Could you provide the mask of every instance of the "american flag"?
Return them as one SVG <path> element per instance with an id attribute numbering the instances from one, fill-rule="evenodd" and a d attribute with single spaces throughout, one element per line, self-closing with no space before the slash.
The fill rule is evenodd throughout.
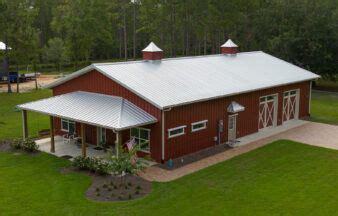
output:
<path id="1" fill-rule="evenodd" d="M 133 149 L 133 148 L 135 145 L 136 144 L 135 137 L 132 137 L 128 142 L 127 140 L 126 145 L 129 151 L 132 149 Z"/>

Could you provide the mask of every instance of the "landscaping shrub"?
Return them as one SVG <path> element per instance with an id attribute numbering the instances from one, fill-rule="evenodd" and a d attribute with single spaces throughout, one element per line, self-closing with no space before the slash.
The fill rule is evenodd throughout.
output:
<path id="1" fill-rule="evenodd" d="M 73 166 L 81 170 L 89 170 L 89 158 L 87 157 L 78 156 L 74 158 L 72 162 L 72 166 Z"/>
<path id="2" fill-rule="evenodd" d="M 24 150 L 28 152 L 37 152 L 39 147 L 35 142 L 33 139 L 29 138 L 25 139 L 16 139 L 12 141 L 11 146 L 12 148 L 16 149 L 20 149 Z"/>
<path id="3" fill-rule="evenodd" d="M 27 138 L 29 139 L 23 140 L 22 145 L 22 149 L 29 152 L 37 152 L 39 147 L 35 142 L 34 140 Z"/>
<path id="4" fill-rule="evenodd" d="M 20 139 L 15 139 L 10 143 L 12 144 L 10 144 L 13 149 L 21 149 L 22 145 L 22 140 Z"/>
<path id="5" fill-rule="evenodd" d="M 102 175 L 109 174 L 110 170 L 110 164 L 102 159 L 98 158 L 91 157 L 87 157 L 77 156 L 79 157 L 75 157 L 72 163 L 72 167 L 73 166 L 80 169 L 81 170 L 87 170 L 92 172 L 96 172 L 98 174 Z"/>

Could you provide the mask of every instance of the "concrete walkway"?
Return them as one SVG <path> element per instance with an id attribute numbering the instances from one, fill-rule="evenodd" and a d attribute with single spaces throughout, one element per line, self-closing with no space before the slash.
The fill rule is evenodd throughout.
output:
<path id="1" fill-rule="evenodd" d="M 241 138 L 241 142 L 239 146 L 229 150 L 200 160 L 179 168 L 172 170 L 166 170 L 156 166 L 146 168 L 145 172 L 140 174 L 140 176 L 150 181 L 166 182 L 171 181 L 186 175 L 197 171 L 229 159 L 239 155 L 250 151 L 280 139 L 287 139 L 312 145 L 334 149 L 338 149 L 338 126 L 335 126 L 326 124 L 303 121 L 297 120 L 299 121 L 290 122 L 290 124 L 278 127 Z"/>

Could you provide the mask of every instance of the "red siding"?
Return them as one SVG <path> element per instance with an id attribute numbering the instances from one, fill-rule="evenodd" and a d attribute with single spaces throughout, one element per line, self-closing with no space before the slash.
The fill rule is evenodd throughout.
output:
<path id="1" fill-rule="evenodd" d="M 238 53 L 238 47 L 221 47 L 221 53 L 224 54 L 234 54 Z"/>
<path id="2" fill-rule="evenodd" d="M 161 60 L 163 57 L 163 52 L 159 51 L 160 52 L 143 52 L 143 60 Z"/>
<path id="3" fill-rule="evenodd" d="M 261 96 L 278 93 L 278 113 L 277 122 L 279 126 L 282 122 L 283 91 L 295 89 L 300 89 L 300 95 L 299 118 L 303 118 L 309 116 L 308 109 L 310 82 L 304 82 L 302 83 L 274 88 L 223 98 L 172 108 L 172 110 L 165 113 L 165 132 L 166 136 L 165 151 L 165 160 L 178 157 L 190 153 L 215 145 L 214 137 L 217 136 L 217 125 L 219 120 L 222 119 L 224 123 L 224 131 L 221 135 L 221 141 L 222 143 L 227 141 L 227 132 L 228 114 L 226 110 L 231 101 L 235 101 L 245 106 L 245 111 L 239 113 L 237 120 L 237 137 L 241 137 L 258 131 L 259 99 Z M 186 125 L 186 134 L 184 135 L 172 138 L 168 138 L 168 129 L 180 126 Z M 195 122 L 208 119 L 208 125 L 207 129 L 195 132 L 191 132 L 191 123 Z"/>
<path id="4" fill-rule="evenodd" d="M 110 95 L 119 96 L 125 98 L 144 110 L 158 119 L 158 122 L 147 127 L 151 129 L 151 141 L 150 139 L 151 147 L 151 157 L 160 162 L 161 158 L 161 110 L 156 107 L 138 96 L 129 90 L 120 85 L 97 71 L 94 70 L 90 72 L 69 81 L 58 86 L 53 89 L 53 95 L 58 95 L 70 92 L 82 90 L 81 91 L 93 92 Z M 125 131 L 122 136 L 124 143 L 129 137 L 129 129 L 126 133 Z M 110 139 L 114 138 L 113 135 L 108 135 L 107 140 L 110 142 L 114 142 Z M 55 122 L 55 126 L 60 128 L 60 123 Z M 96 140 L 96 132 L 91 132 L 91 136 L 95 136 Z M 56 132 L 61 133 L 60 130 L 56 130 Z"/>

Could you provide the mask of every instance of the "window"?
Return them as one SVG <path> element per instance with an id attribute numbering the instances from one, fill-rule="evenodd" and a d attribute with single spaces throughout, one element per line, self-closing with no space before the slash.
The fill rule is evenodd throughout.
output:
<path id="1" fill-rule="evenodd" d="M 261 97 L 260 98 L 260 103 L 264 103 L 269 102 L 274 100 L 275 96 L 276 95 L 269 95 Z"/>
<path id="2" fill-rule="evenodd" d="M 228 128 L 229 130 L 233 130 L 235 126 L 235 117 L 233 116 L 229 116 L 229 121 L 228 125 L 229 123 Z"/>
<path id="3" fill-rule="evenodd" d="M 140 128 L 132 128 L 130 131 L 130 137 L 134 137 L 138 147 L 138 149 L 144 151 L 149 152 L 150 150 L 150 129 Z"/>
<path id="4" fill-rule="evenodd" d="M 171 128 L 173 129 L 168 129 L 168 138 L 171 138 L 176 137 L 182 135 L 186 134 L 185 133 L 185 127 L 187 126 L 179 126 L 181 127 Z"/>
<path id="5" fill-rule="evenodd" d="M 61 119 L 61 130 L 69 133 L 70 134 L 74 134 L 75 132 L 75 122 L 67 119 Z"/>
<path id="6" fill-rule="evenodd" d="M 298 91 L 294 90 L 292 91 L 290 91 L 290 95 L 296 95 L 296 92 Z"/>
<path id="7" fill-rule="evenodd" d="M 206 129 L 208 120 L 202 120 L 204 121 L 195 122 L 191 124 L 191 131 L 194 132 L 201 130 Z"/>

